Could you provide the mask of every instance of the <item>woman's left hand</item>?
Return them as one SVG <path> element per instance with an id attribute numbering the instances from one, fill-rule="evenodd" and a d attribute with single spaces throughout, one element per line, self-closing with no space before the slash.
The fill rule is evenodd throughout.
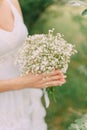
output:
<path id="1" fill-rule="evenodd" d="M 54 71 L 49 74 L 43 74 L 44 76 L 44 80 L 43 78 L 45 85 L 44 84 L 45 89 L 47 87 L 51 87 L 55 86 L 53 87 L 58 86 L 62 86 L 66 81 L 66 75 L 64 75 L 60 70 L 56 70 Z"/>

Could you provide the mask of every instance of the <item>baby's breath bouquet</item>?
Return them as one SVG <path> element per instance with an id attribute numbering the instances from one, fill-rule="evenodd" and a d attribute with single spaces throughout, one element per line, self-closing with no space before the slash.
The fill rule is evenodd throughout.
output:
<path id="1" fill-rule="evenodd" d="M 80 118 L 75 120 L 75 122 L 70 125 L 67 130 L 87 130 L 87 114 L 85 115 Z"/>
<path id="2" fill-rule="evenodd" d="M 29 35 L 26 39 L 25 43 L 23 45 L 19 50 L 16 56 L 16 62 L 20 67 L 21 74 L 25 74 L 29 72 L 29 71 L 33 73 L 44 73 L 44 72 L 48 73 L 58 68 L 59 69 L 65 74 L 68 68 L 68 64 L 70 61 L 71 54 L 72 55 L 76 53 L 76 51 L 73 45 L 64 40 L 62 35 L 59 33 L 58 33 L 55 35 L 53 35 L 53 30 L 49 30 L 48 34 L 43 34 Z"/>
<path id="3" fill-rule="evenodd" d="M 23 44 L 22 48 L 20 48 L 17 54 L 16 59 L 16 63 L 19 65 L 20 69 L 22 75 L 27 73 L 30 72 L 35 73 L 33 74 L 42 73 L 49 73 L 54 70 L 58 68 L 59 69 L 64 73 L 66 73 L 67 69 L 68 69 L 68 65 L 70 61 L 70 57 L 74 54 L 76 53 L 76 51 L 74 45 L 71 44 L 66 41 L 60 33 L 58 33 L 55 35 L 53 34 L 54 30 L 54 29 L 50 30 L 49 30 L 48 34 L 41 34 L 29 35 L 26 39 L 25 43 Z"/>

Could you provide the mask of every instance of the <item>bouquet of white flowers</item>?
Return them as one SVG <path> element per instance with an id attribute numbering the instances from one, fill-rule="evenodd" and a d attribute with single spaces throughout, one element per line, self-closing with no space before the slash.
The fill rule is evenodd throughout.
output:
<path id="1" fill-rule="evenodd" d="M 58 33 L 55 35 L 53 35 L 53 33 L 54 29 L 50 30 L 49 30 L 48 34 L 38 34 L 30 36 L 30 35 L 27 37 L 25 42 L 22 47 L 23 48 L 20 48 L 16 56 L 16 63 L 19 65 L 20 69 L 22 75 L 31 72 L 36 74 L 39 73 L 49 73 L 54 70 L 58 68 L 59 69 L 65 74 L 68 68 L 68 64 L 70 61 L 71 54 L 72 55 L 76 53 L 75 46 L 69 43 L 65 40 L 64 40 L 62 35 L 59 33 Z M 50 87 L 49 89 L 51 89 Z"/>
<path id="2" fill-rule="evenodd" d="M 65 74 L 68 68 L 68 64 L 70 61 L 71 54 L 72 55 L 76 53 L 76 51 L 73 45 L 66 42 L 68 41 L 65 41 L 60 33 L 57 33 L 54 37 L 53 32 L 53 30 L 49 30 L 49 33 L 47 34 L 38 34 L 30 36 L 30 35 L 27 37 L 25 42 L 21 48 L 19 50 L 16 56 L 16 65 L 17 63 L 20 67 L 21 74 L 25 74 L 30 72 L 29 71 L 33 73 L 44 73 L 44 72 L 48 73 L 58 68 L 59 69 Z"/>
<path id="3" fill-rule="evenodd" d="M 84 115 L 80 118 L 75 120 L 74 123 L 73 123 L 68 127 L 69 128 L 65 130 L 87 130 L 87 114 Z"/>

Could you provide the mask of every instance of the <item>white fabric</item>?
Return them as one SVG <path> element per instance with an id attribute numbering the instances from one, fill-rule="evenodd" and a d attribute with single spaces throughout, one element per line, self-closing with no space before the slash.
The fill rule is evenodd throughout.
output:
<path id="1" fill-rule="evenodd" d="M 46 112 L 42 104 L 41 99 L 41 98 L 43 94 L 42 90 L 29 88 L 30 89 L 25 89 L 16 91 L 12 91 L 4 92 L 0 93 L 0 130 L 47 130 L 47 126 L 44 119 Z M 22 17 L 21 17 L 16 9 L 10 1 L 11 0 L 6 0 L 10 6 L 15 19 L 14 22 L 14 28 L 11 33 L 5 30 L 1 29 L 0 30 L 0 80 L 14 78 L 20 75 L 20 73 L 18 67 L 14 65 L 14 57 L 16 53 L 16 51 L 20 48 L 24 41 L 28 33 L 27 34 L 27 30 L 23 22 Z"/>

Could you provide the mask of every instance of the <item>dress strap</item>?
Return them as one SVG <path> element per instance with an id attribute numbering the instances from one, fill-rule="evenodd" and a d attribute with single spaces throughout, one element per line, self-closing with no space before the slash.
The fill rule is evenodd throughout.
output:
<path id="1" fill-rule="evenodd" d="M 18 16 L 23 22 L 23 19 L 21 15 L 19 13 L 17 9 L 13 4 L 11 1 L 12 0 L 6 0 L 9 4 L 13 12 L 17 18 L 18 20 Z"/>
<path id="2" fill-rule="evenodd" d="M 11 0 L 6 0 L 9 4 L 11 8 L 13 8 L 13 4 L 12 4 Z"/>

